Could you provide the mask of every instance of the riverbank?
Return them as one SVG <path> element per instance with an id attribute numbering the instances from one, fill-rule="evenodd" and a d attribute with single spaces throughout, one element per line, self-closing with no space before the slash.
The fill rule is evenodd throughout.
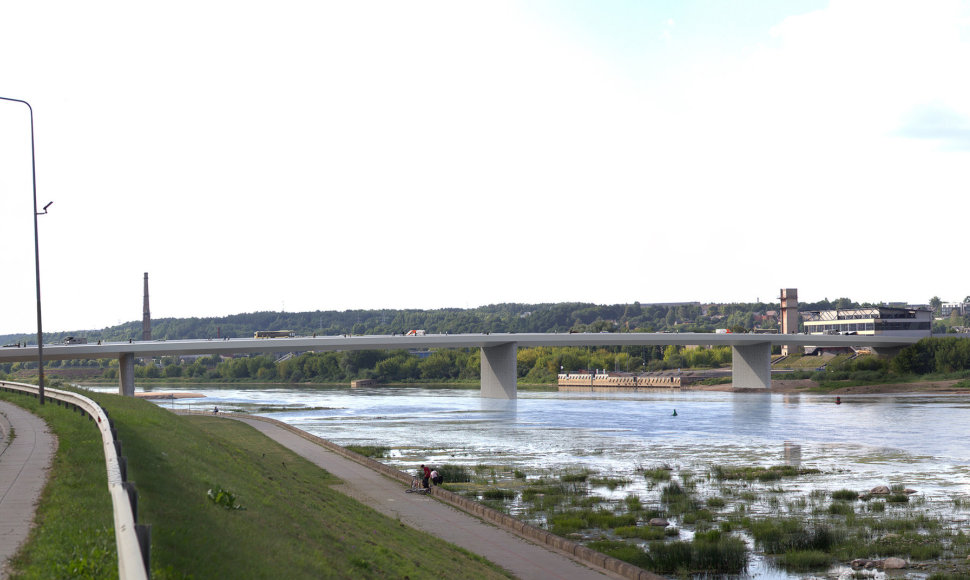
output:
<path id="1" fill-rule="evenodd" d="M 119 434 L 131 479 L 137 482 L 139 521 L 152 524 L 152 576 L 156 578 L 330 578 L 440 578 L 451 574 L 472 578 L 508 578 L 509 574 L 491 562 L 357 502 L 340 491 L 343 481 L 242 424 L 210 416 L 181 417 L 145 401 L 110 394 L 86 393 L 108 410 Z M 60 441 L 46 490 L 37 508 L 37 527 L 10 565 L 18 578 L 108 578 L 117 570 L 102 442 L 87 417 L 55 404 L 39 405 L 35 398 L 1 392 L 0 397 L 45 419 Z"/>
<path id="2" fill-rule="evenodd" d="M 953 379 L 951 380 L 940 380 L 897 383 L 888 383 L 839 387 L 832 389 L 824 389 L 828 393 L 839 395 L 866 394 L 917 393 L 970 393 L 970 389 L 955 386 L 966 379 Z M 819 383 L 809 379 L 799 380 L 772 380 L 772 392 L 786 393 L 805 392 L 817 392 L 823 389 Z"/>

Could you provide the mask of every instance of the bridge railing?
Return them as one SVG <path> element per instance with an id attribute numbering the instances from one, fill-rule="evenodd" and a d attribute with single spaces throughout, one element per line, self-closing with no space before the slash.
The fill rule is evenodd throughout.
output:
<path id="1" fill-rule="evenodd" d="M 150 526 L 137 524 L 137 496 L 133 484 L 127 481 L 127 462 L 120 452 L 121 443 L 110 419 L 102 407 L 89 398 L 74 392 L 45 388 L 45 401 L 72 407 L 87 414 L 97 425 L 102 435 L 109 491 L 112 500 L 119 573 L 120 580 L 147 580 L 149 573 Z M 37 396 L 38 386 L 28 384 L 0 381 L 0 389 Z"/>

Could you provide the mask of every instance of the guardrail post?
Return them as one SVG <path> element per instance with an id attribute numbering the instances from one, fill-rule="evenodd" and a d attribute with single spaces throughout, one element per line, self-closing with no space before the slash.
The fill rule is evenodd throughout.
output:
<path id="1" fill-rule="evenodd" d="M 136 524 L 135 529 L 136 535 L 138 539 L 146 572 L 146 578 L 151 579 L 150 556 L 150 548 L 151 524 Z"/>
<path id="2" fill-rule="evenodd" d="M 122 484 L 123 489 L 127 492 L 135 524 L 138 520 L 138 512 L 137 508 L 138 504 L 137 493 L 133 482 L 124 481 Z"/>

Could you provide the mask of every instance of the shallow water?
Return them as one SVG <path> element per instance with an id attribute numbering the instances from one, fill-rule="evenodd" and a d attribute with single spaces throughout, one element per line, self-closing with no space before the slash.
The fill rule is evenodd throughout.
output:
<path id="1" fill-rule="evenodd" d="M 587 468 L 599 476 L 628 477 L 632 484 L 615 491 L 597 490 L 604 495 L 649 494 L 650 486 L 636 468 L 665 465 L 703 475 L 714 465 L 764 465 L 791 464 L 821 469 L 823 474 L 770 483 L 774 490 L 806 495 L 813 490 L 853 489 L 861 492 L 877 485 L 901 484 L 917 490 L 925 505 L 938 512 L 952 506 L 954 497 L 970 498 L 970 396 L 943 394 L 842 395 L 839 406 L 829 395 L 679 391 L 632 393 L 519 392 L 518 400 L 506 401 L 480 398 L 478 390 L 424 387 L 351 389 L 265 386 L 232 387 L 155 385 L 150 390 L 171 392 L 188 391 L 204 394 L 206 398 L 155 401 L 166 407 L 237 409 L 265 414 L 342 445 L 381 445 L 395 450 L 386 462 L 411 471 L 421 463 L 505 466 L 531 473 L 543 470 L 558 472 Z M 745 578 L 786 577 L 755 558 Z M 750 509 L 764 513 L 784 511 L 784 501 L 760 499 Z M 258 412 L 270 408 L 283 408 L 278 412 Z"/>

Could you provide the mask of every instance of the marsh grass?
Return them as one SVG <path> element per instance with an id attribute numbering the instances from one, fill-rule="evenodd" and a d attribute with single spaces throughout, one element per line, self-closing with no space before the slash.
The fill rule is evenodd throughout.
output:
<path id="1" fill-rule="evenodd" d="M 717 530 L 695 534 L 692 541 L 651 542 L 647 551 L 647 562 L 643 567 L 656 572 L 667 574 L 702 573 L 714 573 L 737 574 L 743 572 L 747 566 L 747 546 L 741 538 L 724 534 Z"/>
<path id="2" fill-rule="evenodd" d="M 490 488 L 483 491 L 482 496 L 484 499 L 506 501 L 515 499 L 518 494 L 514 490 Z"/>
<path id="3" fill-rule="evenodd" d="M 631 480 L 625 478 L 601 477 L 591 477 L 588 482 L 592 485 L 603 486 L 612 491 L 614 491 L 618 488 L 627 486 L 631 484 Z"/>
<path id="4" fill-rule="evenodd" d="M 763 482 L 779 480 L 786 477 L 795 477 L 805 475 L 822 473 L 819 469 L 809 468 L 800 468 L 789 465 L 777 465 L 766 467 L 744 466 L 738 467 L 732 466 L 714 465 L 710 471 L 710 476 L 716 480 L 730 480 L 759 481 Z"/>
<path id="5" fill-rule="evenodd" d="M 833 500 L 853 501 L 858 499 L 860 494 L 854 490 L 844 489 L 840 489 L 832 492 L 831 496 Z"/>
<path id="6" fill-rule="evenodd" d="M 833 563 L 834 559 L 833 555 L 823 551 L 817 550 L 791 550 L 778 557 L 776 561 L 780 566 L 788 570 L 802 572 L 806 572 L 816 570 L 825 570 Z"/>
<path id="7" fill-rule="evenodd" d="M 366 457 L 377 458 L 384 458 L 390 450 L 390 448 L 385 446 L 373 446 L 347 445 L 347 449 Z"/>
<path id="8" fill-rule="evenodd" d="M 449 464 L 444 464 L 437 469 L 444 482 L 449 483 L 466 483 L 471 482 L 472 476 L 471 474 L 465 466 Z"/>
<path id="9" fill-rule="evenodd" d="M 649 480 L 658 481 L 666 481 L 671 479 L 671 468 L 666 466 L 647 468 L 642 470 L 644 477 Z"/>
<path id="10" fill-rule="evenodd" d="M 559 478 L 561 482 L 568 483 L 575 483 L 586 482 L 589 478 L 591 474 L 587 469 L 582 471 L 569 473 L 571 472 L 563 473 Z"/>
<path id="11" fill-rule="evenodd" d="M 846 516 L 852 515 L 856 514 L 852 505 L 843 501 L 833 501 L 828 508 L 828 513 L 831 515 L 837 515 Z"/>
<path id="12" fill-rule="evenodd" d="M 912 501 L 907 505 L 888 503 L 892 495 L 878 501 L 848 489 L 832 491 L 817 488 L 795 497 L 775 482 L 778 478 L 817 474 L 816 469 L 797 469 L 786 466 L 728 469 L 719 465 L 705 478 L 688 471 L 676 472 L 664 466 L 651 469 L 636 468 L 645 474 L 647 494 L 631 493 L 616 501 L 597 493 L 594 488 L 614 489 L 633 482 L 623 478 L 603 477 L 590 470 L 545 473 L 531 480 L 510 467 L 503 468 L 502 489 L 474 493 L 487 504 L 507 512 L 515 508 L 555 534 L 571 537 L 628 562 L 666 575 L 738 573 L 748 560 L 744 542 L 737 534 L 750 534 L 758 550 L 775 557 L 779 566 L 796 573 L 824 572 L 834 560 L 896 556 L 916 561 L 932 560 L 958 553 L 964 558 L 970 550 L 970 536 L 953 534 L 940 528 L 942 520 L 919 513 Z M 674 518 L 677 525 L 685 526 L 695 534 L 691 541 L 676 540 L 680 533 L 678 526 L 654 527 L 644 524 L 652 517 Z M 520 508 L 510 507 L 516 496 L 515 489 L 521 490 Z M 478 466 L 480 473 L 494 473 L 492 467 Z M 646 551 L 636 543 L 649 542 Z M 886 506 L 901 506 L 886 511 Z"/>
<path id="13" fill-rule="evenodd" d="M 665 537 L 666 527 L 644 525 L 638 526 L 621 526 L 614 529 L 614 533 L 619 537 L 624 538 L 634 538 L 644 540 L 659 540 Z"/>

